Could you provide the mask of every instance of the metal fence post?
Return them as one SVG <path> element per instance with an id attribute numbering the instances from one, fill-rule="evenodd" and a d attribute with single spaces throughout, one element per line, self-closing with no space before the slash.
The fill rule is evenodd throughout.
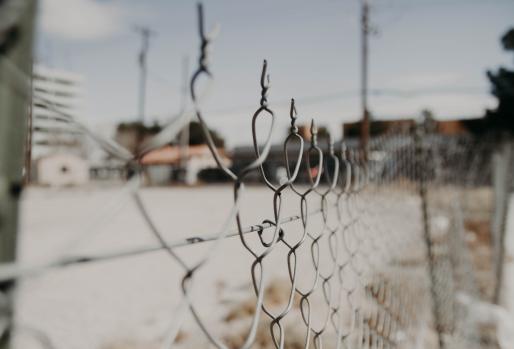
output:
<path id="1" fill-rule="evenodd" d="M 493 155 L 493 162 L 492 160 L 493 172 L 494 208 L 492 225 L 493 251 L 493 263 L 495 270 L 495 284 L 493 296 L 493 304 L 499 304 L 501 300 L 505 258 L 505 247 L 506 223 L 509 207 L 511 179 L 510 173 L 513 162 L 512 142 L 504 136 L 499 148 Z"/>
<path id="2" fill-rule="evenodd" d="M 422 220 L 423 237 L 426 247 L 427 258 L 430 281 L 430 289 L 432 313 L 438 338 L 439 348 L 444 349 L 445 345 L 444 341 L 440 307 L 440 303 L 438 300 L 436 285 L 437 279 L 435 264 L 435 255 L 431 237 L 430 220 L 428 208 L 428 194 L 427 183 L 430 159 L 427 149 L 425 147 L 423 138 L 426 133 L 426 123 L 416 125 L 414 133 L 416 168 L 418 185 L 418 192 L 421 200 Z"/>
<path id="3" fill-rule="evenodd" d="M 15 261 L 16 257 L 17 230 L 18 226 L 18 202 L 22 189 L 25 146 L 31 89 L 30 78 L 32 70 L 32 53 L 35 0 L 19 1 L 6 1 L 0 3 L 0 12 L 2 20 L 0 27 L 0 263 L 7 263 Z M 11 327 L 13 320 L 13 298 L 14 282 L 9 281 L 0 283 L 0 349 L 8 349 L 11 345 Z"/>

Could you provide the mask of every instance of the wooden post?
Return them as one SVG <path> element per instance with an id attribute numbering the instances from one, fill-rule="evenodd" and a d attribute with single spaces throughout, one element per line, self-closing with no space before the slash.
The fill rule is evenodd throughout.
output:
<path id="1" fill-rule="evenodd" d="M 0 46 L 0 263 L 13 263 L 16 259 L 18 220 L 18 201 L 21 193 L 23 181 L 23 173 L 28 114 L 30 109 L 31 97 L 32 52 L 35 5 L 35 0 L 15 1 L 6 0 L 1 3 L 2 18 L 7 19 L 8 23 L 2 28 Z M 0 294 L 4 299 L 3 305 L 0 309 L 0 319 L 7 327 L 0 335 L 0 349 L 10 349 L 11 335 L 11 326 L 13 318 L 13 298 L 14 282 L 0 283 Z"/>

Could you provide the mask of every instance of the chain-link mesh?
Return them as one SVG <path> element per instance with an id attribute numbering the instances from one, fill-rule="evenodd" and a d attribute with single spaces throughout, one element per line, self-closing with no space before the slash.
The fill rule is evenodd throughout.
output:
<path id="1" fill-rule="evenodd" d="M 170 316 L 172 321 L 159 342 L 160 347 L 199 347 L 180 339 L 181 328 L 188 317 L 193 319 L 206 347 L 227 348 L 461 348 L 484 347 L 485 329 L 468 316 L 465 297 L 486 299 L 491 291 L 487 287 L 489 275 L 478 274 L 476 270 L 491 262 L 486 258 L 480 260 L 469 238 L 469 230 L 489 219 L 492 210 L 485 205 L 474 205 L 477 195 L 487 195 L 491 179 L 489 159 L 494 142 L 461 137 L 440 137 L 421 127 L 411 133 L 386 135 L 372 139 L 367 154 L 343 143 L 321 138 L 313 120 L 308 140 L 301 136 L 296 123 L 299 116 L 293 99 L 290 111 L 291 126 L 282 148 L 283 162 L 287 175 L 278 182 L 273 181 L 265 166 L 271 147 L 275 116 L 267 100 L 270 87 L 266 60 L 262 69 L 260 103 L 250 122 L 253 136 L 254 161 L 237 173 L 225 163 L 211 137 L 197 88 L 202 79 L 213 79 L 207 60 L 207 51 L 212 35 L 205 34 L 202 10 L 199 6 L 199 30 L 201 42 L 199 65 L 191 80 L 192 113 L 185 113 L 143 146 L 136 156 L 111 140 L 103 138 L 49 102 L 39 97 L 37 102 L 47 106 L 61 122 L 69 123 L 88 135 L 108 153 L 135 170 L 135 177 L 126 184 L 122 192 L 132 195 L 137 207 L 158 245 L 93 255 L 61 255 L 42 265 L 0 265 L 0 281 L 19 279 L 41 274 L 54 269 L 165 250 L 181 271 L 181 300 Z M 194 115 L 200 123 L 216 165 L 232 181 L 233 203 L 222 226 L 217 233 L 170 242 L 154 220 L 139 192 L 142 173 L 140 161 L 144 154 L 169 142 Z M 252 293 L 242 313 L 235 313 L 228 309 L 223 317 L 227 327 L 222 327 L 204 316 L 194 295 L 198 293 L 198 275 L 213 259 L 223 254 L 226 239 L 237 239 L 251 261 L 247 276 Z M 271 195 L 271 212 L 250 223 L 244 219 L 249 209 L 244 203 L 249 175 L 257 173 Z M 24 331 L 21 324 L 7 323 L 21 333 L 28 333 L 46 348 L 60 348 L 59 343 L 53 344 L 45 334 L 34 330 Z M 209 242 L 208 248 L 194 257 L 179 252 L 181 247 Z M 268 131 L 261 137 L 258 124 L 266 119 L 270 121 Z M 230 278 L 230 267 L 217 269 L 220 279 Z M 278 269 L 287 271 L 278 284 L 275 278 Z M 19 76 L 20 85 L 27 85 L 28 77 Z M 307 183 L 299 179 L 301 172 L 307 175 Z M 480 240 L 482 231 L 474 231 L 476 239 Z"/>

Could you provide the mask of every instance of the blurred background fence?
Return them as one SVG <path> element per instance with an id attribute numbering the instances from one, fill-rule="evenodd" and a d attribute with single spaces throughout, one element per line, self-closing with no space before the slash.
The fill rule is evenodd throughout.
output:
<path id="1" fill-rule="evenodd" d="M 59 248 L 45 248 L 46 242 L 27 231 L 18 237 L 17 212 L 23 177 L 29 170 L 22 147 L 32 132 L 28 117 L 31 98 L 30 54 L 33 6 L 10 8 L 11 25 L 1 30 L 2 40 L 0 75 L 0 171 L 0 348 L 88 348 L 100 346 L 93 338 L 96 332 L 84 328 L 78 312 L 72 319 L 45 321 L 45 315 L 29 309 L 39 281 L 63 270 L 71 276 L 92 271 L 83 267 L 121 262 L 113 274 L 98 267 L 92 280 L 114 279 L 135 271 L 122 261 L 133 259 L 156 275 L 152 289 L 163 289 L 168 308 L 159 303 L 163 321 L 144 343 L 113 342 L 100 344 L 105 348 L 202 348 L 485 348 L 505 347 L 506 324 L 496 320 L 504 314 L 495 306 L 513 290 L 503 286 L 507 218 L 511 184 L 512 140 L 506 137 L 476 139 L 470 136 L 445 136 L 437 133 L 429 118 L 402 131 L 393 131 L 371 138 L 366 148 L 319 133 L 313 119 L 309 132 L 304 132 L 296 125 L 303 117 L 292 99 L 289 116 L 275 115 L 267 100 L 270 87 L 267 62 L 263 63 L 260 100 L 248 125 L 253 135 L 253 145 L 242 161 L 231 164 L 208 128 L 209 115 L 203 111 L 198 84 L 211 78 L 206 52 L 212 36 L 204 31 L 202 7 L 198 8 L 201 47 L 198 66 L 190 82 L 193 110 L 186 111 L 133 152 L 91 130 L 50 101 L 36 97 L 57 119 L 91 138 L 98 147 L 124 164 L 128 179 L 119 187 L 94 189 L 98 192 L 110 190 L 108 202 L 95 203 L 94 213 L 85 215 L 88 227 L 74 227 L 78 232 L 60 242 L 58 235 L 50 238 Z M 144 164 L 145 155 L 175 139 L 192 118 L 199 123 L 225 194 L 211 191 L 209 198 L 196 194 L 202 188 L 174 189 L 164 198 L 143 188 L 148 177 Z M 124 225 L 82 251 L 120 207 L 130 202 L 132 212 L 123 214 Z M 65 215 L 64 206 L 79 204 L 84 197 L 76 193 L 62 201 L 59 195 L 44 197 L 44 205 L 62 205 L 52 211 L 56 216 Z M 275 117 L 291 119 L 290 132 L 280 145 L 272 145 Z M 30 245 L 32 240 L 39 242 L 39 258 L 15 259 L 17 240 Z M 55 324 L 77 321 L 73 342 Z M 45 283 L 46 288 L 66 289 L 73 280 Z M 59 230 L 60 220 L 51 220 L 52 229 Z M 200 234 L 194 230 L 201 224 L 209 232 Z M 149 296 L 144 293 L 135 298 L 143 304 Z M 146 265 L 145 261 L 159 254 L 154 264 Z M 50 307 L 35 308 L 53 315 Z M 214 206 L 206 206 L 203 201 L 212 200 Z M 116 320 L 109 316 L 99 324 Z M 137 214 L 140 224 L 131 225 Z"/>

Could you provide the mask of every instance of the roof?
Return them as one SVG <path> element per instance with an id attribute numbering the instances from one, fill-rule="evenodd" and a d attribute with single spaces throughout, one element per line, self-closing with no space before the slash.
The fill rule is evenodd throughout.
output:
<path id="1" fill-rule="evenodd" d="M 141 160 L 141 164 L 146 165 L 178 164 L 181 160 L 181 147 L 176 145 L 168 145 L 161 148 L 151 151 L 144 155 Z M 207 145 L 191 145 L 187 147 L 185 152 L 187 159 L 198 158 L 212 158 L 212 155 Z M 225 153 L 224 149 L 218 148 L 218 152 L 222 160 L 226 163 L 230 163 L 230 160 Z"/>

